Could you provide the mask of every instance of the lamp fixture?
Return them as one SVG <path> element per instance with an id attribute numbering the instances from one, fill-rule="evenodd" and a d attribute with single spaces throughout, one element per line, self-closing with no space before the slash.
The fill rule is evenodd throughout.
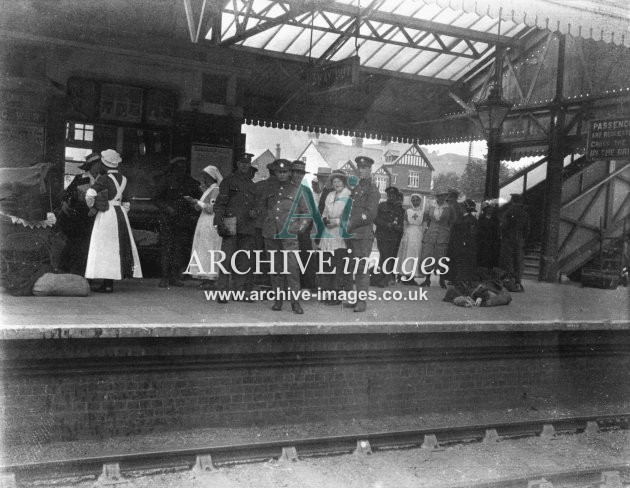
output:
<path id="1" fill-rule="evenodd" d="M 488 97 L 484 100 L 475 103 L 475 107 L 481 124 L 485 131 L 496 131 L 500 129 L 510 109 L 513 107 L 513 103 L 503 99 L 501 92 L 501 87 L 495 83 L 490 86 Z"/>

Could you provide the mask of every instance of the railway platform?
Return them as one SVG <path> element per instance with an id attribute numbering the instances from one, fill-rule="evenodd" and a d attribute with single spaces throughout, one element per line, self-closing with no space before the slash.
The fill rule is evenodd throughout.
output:
<path id="1" fill-rule="evenodd" d="M 600 290 L 525 281 L 526 293 L 514 294 L 510 306 L 491 308 L 461 308 L 442 301 L 444 291 L 434 286 L 427 290 L 427 301 L 376 301 L 368 304 L 368 313 L 362 314 L 309 301 L 302 316 L 270 310 L 270 304 L 232 302 L 224 306 L 209 300 L 189 282 L 185 288 L 163 290 L 152 280 L 119 283 L 114 294 L 75 298 L 2 297 L 0 423 L 6 446 L 48 446 L 86 442 L 101 445 L 111 439 L 167 438 L 181 431 L 215 432 L 219 429 L 265 429 L 280 434 L 274 426 L 349 425 L 386 418 L 425 419 L 462 413 L 470 421 L 499 421 L 494 412 L 527 412 L 530 407 L 545 414 L 615 412 L 630 402 L 630 311 L 627 289 Z M 406 294 L 408 287 L 398 285 L 395 289 Z"/>

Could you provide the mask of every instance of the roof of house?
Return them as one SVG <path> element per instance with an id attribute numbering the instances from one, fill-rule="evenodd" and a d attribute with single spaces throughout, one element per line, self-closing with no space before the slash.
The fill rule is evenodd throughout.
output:
<path id="1" fill-rule="evenodd" d="M 326 162 L 330 165 L 333 170 L 341 167 L 349 161 L 354 161 L 357 156 L 366 156 L 372 158 L 377 163 L 381 162 L 383 155 L 382 149 L 376 149 L 347 145 L 340 143 L 334 143 L 324 142 L 320 139 L 318 145 L 311 142 Z M 303 154 L 309 146 L 301 153 Z"/>

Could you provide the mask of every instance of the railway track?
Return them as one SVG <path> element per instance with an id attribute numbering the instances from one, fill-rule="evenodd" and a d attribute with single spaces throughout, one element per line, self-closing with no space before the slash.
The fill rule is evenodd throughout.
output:
<path id="1" fill-rule="evenodd" d="M 217 466 L 274 459 L 296 461 L 301 457 L 309 457 L 356 453 L 368 455 L 373 451 L 419 447 L 438 450 L 447 445 L 474 442 L 495 442 L 499 440 L 536 436 L 549 436 L 630 428 L 630 413 L 626 414 L 546 419 L 531 421 L 471 425 L 452 427 L 307 438 L 244 444 L 231 444 L 173 450 L 131 453 L 127 454 L 0 465 L 1 487 L 22 486 L 47 480 L 64 479 L 101 479 L 105 484 L 144 473 L 170 472 L 194 469 L 204 471 L 211 471 Z M 497 488 L 501 487 L 556 488 L 560 486 L 579 486 L 621 488 L 622 484 L 606 484 L 601 481 L 606 475 L 610 481 L 619 478 L 630 479 L 630 464 L 563 472 L 543 473 L 535 478 L 503 479 L 477 484 L 452 485 L 456 488 Z M 587 480 L 585 485 L 574 484 L 574 480 Z M 532 483 L 536 478 L 541 482 L 537 485 Z"/>

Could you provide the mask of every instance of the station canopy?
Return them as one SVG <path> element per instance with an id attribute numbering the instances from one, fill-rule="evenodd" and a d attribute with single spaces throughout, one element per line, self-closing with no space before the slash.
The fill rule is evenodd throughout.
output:
<path id="1" fill-rule="evenodd" d="M 65 46 L 82 43 L 192 59 L 205 78 L 202 93 L 216 93 L 223 67 L 238 73 L 236 105 L 243 108 L 245 123 L 283 128 L 426 143 L 478 139 L 484 136 L 462 114 L 466 105 L 485 96 L 482 87 L 493 67 L 497 48 L 509 55 L 514 70 L 532 60 L 550 32 L 630 52 L 630 10 L 626 0 L 179 0 L 21 0 L 17 2 L 4 1 L 0 23 L 0 33 L 11 38 L 34 39 L 64 39 Z M 543 103 L 548 94 L 533 92 L 528 98 L 528 104 Z M 623 73 L 612 72 L 611 79 L 627 80 Z M 603 57 L 588 53 L 595 61 Z M 116 73 L 122 79 L 126 73 Z"/>
<path id="2" fill-rule="evenodd" d="M 262 54 L 287 61 L 307 63 L 308 67 L 296 72 L 284 64 L 286 79 L 270 88 L 265 81 L 271 79 L 264 66 L 250 93 L 259 94 L 261 99 L 275 98 L 276 104 L 265 108 L 263 103 L 246 110 L 247 123 L 409 141 L 433 142 L 478 139 L 484 136 L 468 119 L 451 123 L 452 131 L 438 135 L 430 122 L 462 111 L 462 107 L 476 96 L 471 80 L 484 78 L 493 65 L 496 48 L 529 55 L 527 49 L 550 31 L 620 46 L 630 46 L 630 11 L 625 0 L 576 0 L 569 2 L 550 0 L 234 0 L 224 3 L 219 22 L 215 22 L 205 37 L 208 41 L 237 50 Z M 354 62 L 358 72 L 352 84 L 329 82 L 325 89 L 318 90 L 317 82 L 327 75 L 312 73 L 333 67 L 327 76 L 343 78 L 335 64 L 351 70 Z M 193 9 L 187 10 L 191 39 L 194 43 L 199 40 L 199 29 L 195 33 Z M 296 77 L 305 80 L 302 85 L 295 83 Z M 277 71 L 278 66 L 271 64 L 270 69 Z"/>

